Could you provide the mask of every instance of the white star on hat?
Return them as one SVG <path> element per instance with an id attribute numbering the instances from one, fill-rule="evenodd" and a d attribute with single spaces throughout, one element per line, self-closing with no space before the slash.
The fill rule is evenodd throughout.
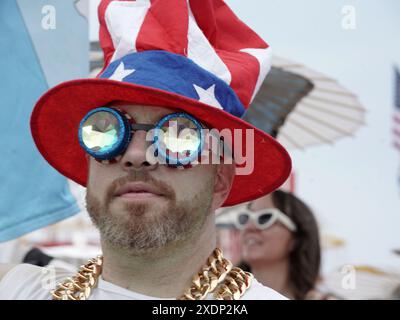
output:
<path id="1" fill-rule="evenodd" d="M 111 80 L 123 81 L 124 78 L 129 75 L 136 71 L 134 70 L 136 69 L 125 69 L 124 63 L 122 61 L 114 71 L 114 73 L 108 78 Z"/>
<path id="2" fill-rule="evenodd" d="M 210 105 L 219 109 L 223 109 L 221 105 L 219 103 L 215 96 L 215 84 L 214 84 L 207 89 L 203 89 L 203 88 L 198 86 L 194 83 L 193 85 L 199 97 L 199 101 L 206 104 Z"/>

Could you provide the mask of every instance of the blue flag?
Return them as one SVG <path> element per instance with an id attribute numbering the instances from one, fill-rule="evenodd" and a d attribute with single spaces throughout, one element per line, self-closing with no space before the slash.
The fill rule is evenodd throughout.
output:
<path id="1" fill-rule="evenodd" d="M 398 112 L 399 110 L 400 112 L 400 73 L 398 68 L 395 68 L 395 106 Z"/>
<path id="2" fill-rule="evenodd" d="M 31 136 L 29 122 L 33 106 L 40 96 L 50 87 L 68 79 L 87 77 L 88 71 L 88 53 L 89 49 L 87 21 L 76 8 L 76 1 L 68 0 L 34 0 L 1 0 L 0 5 L 0 66 L 1 74 L 0 85 L 1 101 L 0 113 L 1 125 L 0 148 L 2 154 L 0 162 L 0 242 L 13 239 L 40 228 L 54 223 L 80 212 L 75 198 L 71 194 L 67 180 L 47 163 L 38 152 Z"/>
<path id="3" fill-rule="evenodd" d="M 395 108 L 393 116 L 393 143 L 394 147 L 400 151 L 400 74 L 399 70 L 395 66 L 394 70 L 395 76 L 394 97 L 394 104 Z M 399 177 L 399 183 L 400 181 L 400 175 Z"/>

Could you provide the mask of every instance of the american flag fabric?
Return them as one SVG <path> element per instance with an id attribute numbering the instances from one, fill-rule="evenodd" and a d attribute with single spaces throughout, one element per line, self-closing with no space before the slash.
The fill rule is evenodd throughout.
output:
<path id="1" fill-rule="evenodd" d="M 393 130 L 394 138 L 393 143 L 396 149 L 400 152 L 400 74 L 399 69 L 395 67 L 395 104 L 394 102 L 395 108 L 393 118 Z"/>
<path id="2" fill-rule="evenodd" d="M 254 97 L 270 68 L 270 47 L 259 36 L 240 20 L 222 0 L 143 0 L 135 1 L 103 0 L 98 7 L 100 26 L 100 43 L 104 53 L 105 66 L 98 77 L 150 86 L 169 91 L 195 99 L 240 117 L 244 112 Z M 149 80 L 151 74 L 156 76 Z"/>

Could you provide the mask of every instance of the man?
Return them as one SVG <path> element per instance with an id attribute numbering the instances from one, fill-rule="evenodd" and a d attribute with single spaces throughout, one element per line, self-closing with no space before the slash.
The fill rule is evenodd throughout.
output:
<path id="1" fill-rule="evenodd" d="M 240 119 L 266 73 L 265 63 L 268 59 L 268 45 L 238 19 L 221 0 L 175 0 L 172 8 L 166 7 L 166 1 L 105 1 L 99 5 L 100 41 L 104 52 L 105 66 L 97 79 L 85 79 L 66 82 L 50 90 L 37 102 L 31 118 L 32 133 L 38 149 L 50 164 L 67 177 L 87 187 L 87 210 L 100 232 L 103 256 L 91 260 L 69 280 L 70 273 L 55 269 L 54 278 L 63 284 L 50 288 L 44 283 L 50 278 L 38 267 L 23 265 L 3 270 L 4 277 L 0 285 L 0 298 L 19 299 L 283 299 L 281 295 L 257 282 L 252 275 L 232 266 L 217 247 L 214 211 L 219 207 L 240 203 L 270 192 L 284 182 L 290 171 L 290 157 L 274 139 Z M 213 157 L 208 138 L 214 136 L 211 130 L 223 137 L 224 150 L 234 157 Z"/>

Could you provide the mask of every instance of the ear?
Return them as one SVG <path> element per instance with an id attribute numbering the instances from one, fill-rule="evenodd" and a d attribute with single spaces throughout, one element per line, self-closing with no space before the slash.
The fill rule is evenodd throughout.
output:
<path id="1" fill-rule="evenodd" d="M 231 189 L 235 175 L 235 164 L 219 164 L 217 166 L 216 173 L 214 181 L 214 192 L 212 204 L 212 209 L 213 211 L 221 207 L 227 198 Z"/>

